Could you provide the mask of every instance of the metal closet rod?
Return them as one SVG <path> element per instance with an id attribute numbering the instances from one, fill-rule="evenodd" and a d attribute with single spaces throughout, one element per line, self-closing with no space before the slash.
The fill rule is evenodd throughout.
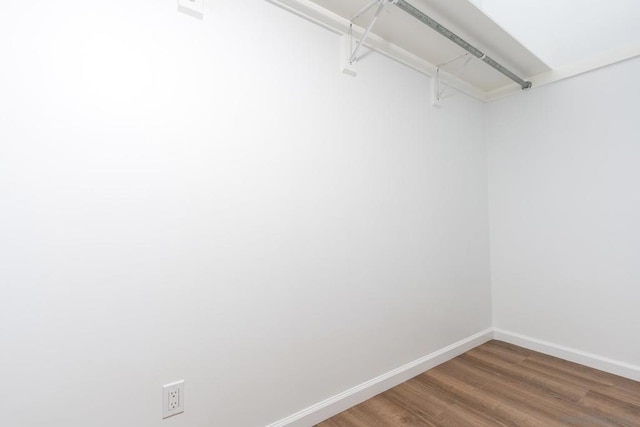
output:
<path id="1" fill-rule="evenodd" d="M 532 81 L 525 81 L 509 70 L 460 37 L 425 14 L 404 0 L 388 0 L 393 2 L 396 6 L 422 22 L 461 47 L 512 80 L 519 84 L 523 90 L 528 89 L 532 87 Z"/>

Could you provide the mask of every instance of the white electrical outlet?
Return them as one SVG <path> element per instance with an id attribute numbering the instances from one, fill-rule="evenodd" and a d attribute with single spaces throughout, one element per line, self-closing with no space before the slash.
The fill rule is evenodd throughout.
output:
<path id="1" fill-rule="evenodd" d="M 162 388 L 163 397 L 162 400 L 162 415 L 163 419 L 179 414 L 184 412 L 184 380 L 165 385 Z"/>
<path id="2" fill-rule="evenodd" d="M 199 19 L 203 19 L 204 11 L 204 0 L 178 0 L 178 10 L 181 12 Z"/>

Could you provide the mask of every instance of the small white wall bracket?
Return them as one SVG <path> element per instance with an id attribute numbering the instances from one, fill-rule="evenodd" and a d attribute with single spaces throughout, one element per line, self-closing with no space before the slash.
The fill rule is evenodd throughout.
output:
<path id="1" fill-rule="evenodd" d="M 440 86 L 439 75 L 440 70 L 438 67 L 435 74 L 432 78 L 431 83 L 431 92 L 432 106 L 436 108 L 441 108 L 440 90 Z"/>
<path id="2" fill-rule="evenodd" d="M 340 51 L 341 65 L 340 65 L 342 73 L 355 77 L 357 74 L 356 68 L 356 64 L 350 61 L 349 59 L 353 50 L 353 39 L 351 31 L 349 33 L 342 36 L 340 41 L 341 45 Z"/>
<path id="3" fill-rule="evenodd" d="M 203 19 L 204 13 L 204 0 L 177 0 L 178 6 L 178 11 L 195 18 L 199 19 Z"/>

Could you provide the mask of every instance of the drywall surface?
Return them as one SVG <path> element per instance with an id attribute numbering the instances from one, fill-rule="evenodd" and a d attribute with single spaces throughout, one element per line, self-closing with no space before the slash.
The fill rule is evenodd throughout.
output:
<path id="1" fill-rule="evenodd" d="M 430 107 L 428 78 L 376 54 L 363 58 L 357 79 L 339 74 L 339 37 L 264 1 L 207 1 L 204 21 L 177 13 L 175 1 L 69 1 L 0 2 L 0 286 L 0 365 L 5 389 L 0 400 L 1 425 L 27 427 L 258 426 L 267 424 L 469 336 L 490 326 L 486 150 L 483 139 L 483 105 L 465 96 L 450 97 L 441 111 Z M 185 379 L 185 414 L 161 421 L 161 384 Z"/>
<path id="2" fill-rule="evenodd" d="M 634 365 L 640 364 L 640 349 L 636 337 L 640 336 L 640 318 L 637 313 L 640 302 L 640 190 L 640 126 L 638 100 L 640 92 L 640 57 L 524 94 L 487 104 L 487 136 L 489 148 L 489 179 L 494 327 Z"/>

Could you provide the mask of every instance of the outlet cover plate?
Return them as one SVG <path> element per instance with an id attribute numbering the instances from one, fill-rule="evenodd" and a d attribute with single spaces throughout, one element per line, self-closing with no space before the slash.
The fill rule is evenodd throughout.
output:
<path id="1" fill-rule="evenodd" d="M 188 15 L 194 17 L 198 19 L 203 19 L 204 11 L 204 0 L 178 0 L 178 11 L 179 11 Z"/>
<path id="2" fill-rule="evenodd" d="M 164 385 L 162 388 L 162 418 L 165 419 L 184 412 L 184 379 L 173 383 Z"/>

